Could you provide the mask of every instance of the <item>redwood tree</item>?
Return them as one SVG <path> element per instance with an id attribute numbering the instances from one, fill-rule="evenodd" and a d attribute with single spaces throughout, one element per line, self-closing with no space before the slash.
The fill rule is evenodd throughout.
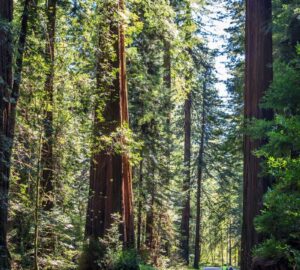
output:
<path id="1" fill-rule="evenodd" d="M 132 247 L 134 244 L 134 229 L 133 206 L 132 176 L 132 173 L 128 155 L 124 152 L 122 155 L 122 205 L 123 231 L 123 242 L 126 247 Z M 120 105 L 121 125 L 126 127 L 129 123 L 128 100 L 128 95 L 126 75 L 126 64 L 125 41 L 125 31 L 124 27 L 125 23 L 121 17 L 119 20 L 118 34 L 119 38 L 119 76 L 120 90 L 119 88 L 120 96 Z M 119 0 L 119 12 L 124 14 L 125 8 L 125 0 Z M 125 145 L 126 143 L 123 137 L 122 140 L 122 144 Z"/>
<path id="2" fill-rule="evenodd" d="M 8 207 L 8 195 L 9 183 L 10 167 L 11 153 L 13 138 L 13 127 L 10 120 L 12 109 L 11 91 L 13 78 L 12 77 L 12 37 L 9 25 L 2 25 L 11 23 L 13 16 L 13 0 L 0 0 L 0 17 L 1 21 L 0 30 L 0 269 L 10 269 L 9 254 L 7 247 L 7 229 Z"/>
<path id="3" fill-rule="evenodd" d="M 140 161 L 139 176 L 139 194 L 137 219 L 137 248 L 139 252 L 141 248 L 142 232 L 142 211 L 143 203 L 142 199 L 143 195 L 143 160 Z"/>
<path id="4" fill-rule="evenodd" d="M 94 137 L 95 135 L 93 158 L 92 156 L 90 175 L 90 190 L 87 213 L 86 230 L 86 236 L 91 239 L 103 238 L 114 221 L 113 214 L 119 214 L 122 219 L 121 234 L 124 247 L 131 247 L 134 243 L 133 215 L 132 194 L 132 183 L 131 168 L 128 156 L 124 151 L 117 151 L 114 146 L 106 144 L 99 146 L 98 143 L 102 136 L 116 136 L 115 140 L 122 145 L 126 144 L 124 135 L 117 136 L 116 133 L 119 128 L 128 126 L 128 104 L 126 74 L 125 41 L 124 26 L 122 15 L 117 19 L 116 12 L 123 13 L 124 9 L 124 1 L 120 0 L 118 3 L 111 1 L 101 4 L 99 12 L 102 18 L 99 24 L 99 45 L 97 57 L 97 87 L 99 91 L 99 96 L 105 103 L 103 108 L 99 105 L 95 107 L 94 128 Z"/>
<path id="5" fill-rule="evenodd" d="M 44 210 L 48 211 L 52 209 L 54 205 L 53 195 L 54 188 L 53 177 L 54 167 L 53 146 L 54 142 L 53 121 L 53 113 L 52 109 L 53 105 L 54 83 L 54 74 L 55 46 L 55 34 L 56 12 L 56 8 L 57 0 L 47 0 L 46 3 L 47 26 L 46 39 L 45 60 L 47 65 L 47 69 L 45 85 L 45 90 L 46 96 L 45 100 L 46 104 L 46 109 L 44 119 L 44 137 L 42 149 L 42 161 L 41 161 L 43 168 L 41 183 L 42 191 L 43 189 L 44 196 L 42 204 Z"/>
<path id="6" fill-rule="evenodd" d="M 190 231 L 189 227 L 190 219 L 190 199 L 191 165 L 191 110 L 192 102 L 191 93 L 189 93 L 187 99 L 185 100 L 184 111 L 184 116 L 185 114 L 184 121 L 184 167 L 185 177 L 183 185 L 183 192 L 184 196 L 182 213 L 181 230 L 181 244 L 182 256 L 186 263 L 189 264 L 189 235 Z"/>
<path id="7" fill-rule="evenodd" d="M 253 118 L 264 119 L 268 119 L 272 118 L 272 112 L 261 109 L 259 106 L 261 99 L 268 88 L 272 79 L 272 34 L 270 28 L 272 17 L 272 0 L 247 0 L 246 5 L 246 75 L 244 101 L 244 114 L 246 121 Z M 249 136 L 245 136 L 244 141 L 244 201 L 243 218 L 242 241 L 242 247 L 241 270 L 247 270 L 251 269 L 252 261 L 252 248 L 261 241 L 261 236 L 258 235 L 254 227 L 254 218 L 259 214 L 262 207 L 262 203 L 263 195 L 269 184 L 269 179 L 260 176 L 261 171 L 260 166 L 260 161 L 252 152 L 263 143 L 262 141 L 252 140 Z"/>
<path id="8" fill-rule="evenodd" d="M 12 37 L 9 27 L 0 26 L 0 80 L 0 134 L 0 269 L 10 269 L 9 256 L 6 243 L 7 225 L 8 201 L 8 194 L 10 171 L 10 164 L 15 130 L 17 102 L 19 97 L 22 70 L 23 66 L 23 57 L 26 43 L 28 28 L 28 23 L 31 12 L 36 4 L 36 0 L 25 0 L 24 7 L 22 15 L 20 33 L 17 45 L 17 51 L 14 78 L 12 75 Z M 13 1 L 0 0 L 0 19 L 5 23 L 11 23 L 13 16 Z"/>
<path id="9" fill-rule="evenodd" d="M 185 177 L 183 183 L 183 192 L 184 196 L 181 223 L 181 250 L 182 256 L 186 263 L 189 264 L 189 256 L 190 222 L 190 196 L 191 174 L 191 116 L 192 98 L 192 94 L 193 93 L 189 92 L 184 105 L 184 171 Z M 186 32 L 185 40 L 187 43 L 191 42 L 192 34 L 189 29 L 192 24 L 192 13 L 190 3 L 186 2 L 185 10 L 186 14 L 185 21 L 185 25 L 188 29 L 187 34 Z M 187 74 L 186 80 L 191 80 L 191 74 Z M 187 53 L 191 55 L 191 51 L 187 47 Z M 191 70 L 188 71 L 191 72 Z"/>
<path id="10" fill-rule="evenodd" d="M 205 76 L 203 85 L 203 98 L 202 102 L 201 123 L 201 133 L 199 149 L 197 169 L 197 182 L 196 205 L 196 217 L 195 246 L 194 267 L 195 269 L 199 269 L 201 250 L 201 200 L 203 180 L 204 158 L 204 153 L 206 130 L 206 76 Z"/>

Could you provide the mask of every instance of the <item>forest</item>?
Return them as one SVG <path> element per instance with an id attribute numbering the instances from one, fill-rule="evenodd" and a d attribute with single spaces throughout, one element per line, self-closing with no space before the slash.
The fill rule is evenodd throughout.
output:
<path id="1" fill-rule="evenodd" d="M 0 0 L 0 270 L 189 270 L 300 270 L 300 0 Z"/>

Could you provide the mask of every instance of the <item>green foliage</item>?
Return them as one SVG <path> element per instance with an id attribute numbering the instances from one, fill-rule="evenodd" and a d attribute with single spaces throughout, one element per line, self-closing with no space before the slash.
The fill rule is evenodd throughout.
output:
<path id="1" fill-rule="evenodd" d="M 79 268 L 83 270 L 91 266 L 91 262 L 94 262 L 94 269 L 117 270 L 138 270 L 141 262 L 139 257 L 136 251 L 132 249 L 123 249 L 123 245 L 120 239 L 120 227 L 121 223 L 120 218 L 117 214 L 113 218 L 114 221 L 110 229 L 108 229 L 106 234 L 104 238 L 100 239 L 94 239 L 90 238 L 86 244 L 80 259 Z"/>
<path id="2" fill-rule="evenodd" d="M 262 120 L 254 122 L 252 132 L 257 134 L 256 138 L 263 138 L 267 143 L 257 151 L 257 155 L 265 159 L 265 172 L 271 176 L 274 180 L 273 186 L 267 193 L 264 200 L 264 208 L 255 221 L 257 231 L 264 235 L 266 240 L 261 244 L 257 246 L 254 252 L 256 256 L 275 259 L 283 259 L 289 262 L 291 267 L 299 267 L 299 260 L 300 248 L 299 244 L 300 234 L 300 183 L 299 179 L 300 167 L 300 160 L 299 156 L 300 144 L 299 138 L 300 130 L 300 113 L 298 105 L 300 101 L 299 88 L 300 79 L 298 69 L 298 63 L 299 59 L 295 59 L 290 63 L 276 62 L 274 66 L 275 74 L 273 83 L 264 98 L 262 106 L 264 108 L 274 110 L 275 116 L 273 120 L 267 121 Z"/>
<path id="3" fill-rule="evenodd" d="M 140 263 L 139 258 L 135 250 L 125 250 L 127 251 L 123 251 L 121 255 L 118 259 L 116 266 L 115 265 L 114 270 L 136 270 L 140 269 L 139 264 Z"/>
<path id="4" fill-rule="evenodd" d="M 300 64 L 298 59 L 294 59 L 291 63 L 286 64 L 286 63 L 279 61 L 274 62 L 274 73 L 279 75 L 274 78 L 272 83 L 271 88 L 264 97 L 262 107 L 265 108 L 271 108 L 277 112 L 282 114 L 283 113 L 286 115 L 292 115 L 299 114 L 299 106 L 298 102 L 300 98 L 300 85 L 299 87 L 300 76 L 298 70 Z"/>
<path id="5" fill-rule="evenodd" d="M 139 265 L 139 269 L 142 270 L 154 270 L 156 269 L 150 266 L 144 265 L 140 264 L 142 265 Z"/>
<path id="6" fill-rule="evenodd" d="M 283 256 L 289 256 L 289 246 L 284 244 L 281 242 L 271 238 L 265 241 L 264 242 L 264 243 L 259 246 L 254 250 L 254 254 L 255 256 L 259 256 L 265 258 L 274 259 L 278 259 L 276 260 L 282 259 Z"/>
<path id="7" fill-rule="evenodd" d="M 282 166 L 282 159 L 277 162 L 273 162 L 270 171 L 276 180 L 276 183 L 272 189 L 267 194 L 265 198 L 265 207 L 260 216 L 257 217 L 255 222 L 257 230 L 268 238 L 263 244 L 259 245 L 255 251 L 256 254 L 266 258 L 274 258 L 278 259 L 283 258 L 288 259 L 291 264 L 299 266 L 297 262 L 299 254 L 298 241 L 300 237 L 300 232 L 299 228 L 300 224 L 300 203 L 299 199 L 300 195 L 300 184 L 298 179 L 299 171 L 299 160 L 291 166 L 289 165 L 295 161 L 285 160 L 286 165 Z"/>

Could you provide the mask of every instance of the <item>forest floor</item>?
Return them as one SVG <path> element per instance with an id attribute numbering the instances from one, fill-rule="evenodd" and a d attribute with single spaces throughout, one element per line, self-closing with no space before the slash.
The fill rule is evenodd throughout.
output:
<path id="1" fill-rule="evenodd" d="M 227 268 L 226 266 L 220 267 L 222 266 L 203 266 L 198 270 L 227 270 Z M 174 266 L 167 269 L 172 270 L 194 270 L 194 268 L 190 266 L 191 267 L 188 267 L 183 265 L 179 265 L 175 267 Z M 144 265 L 140 265 L 140 270 L 158 270 L 158 269 L 151 266 Z M 240 270 L 237 268 L 233 268 L 233 270 Z"/>
<path id="2" fill-rule="evenodd" d="M 208 266 L 204 266 L 206 267 L 201 267 L 200 270 L 225 270 L 228 269 L 224 266 L 225 267 L 218 267 Z M 169 270 L 194 270 L 194 268 L 190 267 L 184 267 L 180 266 L 179 267 L 172 269 Z M 239 270 L 236 268 L 234 268 L 234 270 Z"/>

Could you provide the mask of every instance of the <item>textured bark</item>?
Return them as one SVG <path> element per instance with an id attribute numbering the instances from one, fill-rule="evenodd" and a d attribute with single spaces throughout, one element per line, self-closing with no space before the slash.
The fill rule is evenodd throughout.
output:
<path id="1" fill-rule="evenodd" d="M 12 96 L 14 100 L 18 100 L 20 93 L 21 78 L 23 66 L 23 56 L 25 51 L 27 36 L 30 23 L 32 25 L 33 20 L 36 16 L 36 4 L 37 4 L 35 0 L 25 0 L 21 20 L 21 24 L 16 57 L 16 61 L 14 73 L 13 84 Z M 18 251 L 23 255 L 30 248 L 27 240 L 30 229 L 30 220 L 24 214 L 23 208 L 16 212 L 16 216 L 13 221 L 12 226 L 17 232 L 17 236 L 13 243 L 18 247 Z M 30 174 L 26 167 L 20 170 L 20 186 L 23 184 L 27 184 L 29 180 Z M 12 126 L 15 127 L 16 116 L 17 110 L 17 103 L 11 103 L 11 112 L 10 121 Z M 18 135 L 22 137 L 22 142 L 26 148 L 27 151 L 29 151 L 29 141 L 28 134 L 25 132 Z M 23 162 L 30 162 L 29 156 L 25 156 Z M 16 192 L 21 192 L 21 188 L 19 188 Z"/>
<path id="2" fill-rule="evenodd" d="M 123 154 L 117 153 L 108 146 L 104 149 L 96 150 L 92 158 L 90 176 L 90 190 L 87 213 L 86 230 L 86 237 L 91 238 L 104 237 L 107 230 L 111 227 L 113 220 L 112 215 L 119 214 L 122 218 L 121 235 L 125 247 L 131 247 L 134 243 L 133 204 L 131 168 L 127 154 Z M 122 20 L 118 21 L 115 18 L 115 12 L 124 12 L 124 2 L 120 0 L 118 3 L 106 3 L 100 11 L 108 19 L 104 22 L 100 22 L 101 35 L 99 38 L 99 45 L 97 79 L 97 85 L 100 91 L 100 95 L 105 97 L 105 106 L 102 112 L 103 121 L 100 120 L 97 107 L 95 111 L 94 129 L 95 138 L 98 139 L 100 134 L 109 136 L 120 127 L 128 125 L 128 103 L 126 75 L 126 65 L 124 35 L 124 24 Z M 111 41 L 117 57 L 112 57 L 108 49 L 107 40 Z M 112 74 L 112 70 L 118 70 L 117 74 L 109 81 L 103 74 Z M 120 140 L 122 144 L 126 143 L 125 138 L 121 137 Z M 106 35 L 104 39 L 102 35 Z"/>
<path id="3" fill-rule="evenodd" d="M 21 81 L 21 77 L 23 65 L 23 56 L 25 48 L 26 40 L 27 36 L 28 22 L 30 14 L 32 7 L 36 5 L 35 1 L 29 0 L 25 0 L 24 4 L 24 8 L 22 16 L 20 33 L 19 40 L 18 44 L 19 44 L 18 48 L 18 52 L 16 60 L 16 66 L 13 84 L 13 92 L 18 98 L 19 94 Z"/>
<path id="4" fill-rule="evenodd" d="M 190 173 L 191 161 L 191 108 L 192 104 L 191 93 L 189 93 L 184 106 L 184 116 L 185 114 L 184 123 L 184 131 L 185 135 L 184 146 L 184 167 L 185 177 L 183 185 L 183 192 L 184 196 L 182 213 L 181 228 L 181 246 L 182 256 L 186 263 L 189 264 L 189 254 L 190 224 L 190 187 L 191 177 Z"/>
<path id="5" fill-rule="evenodd" d="M 169 91 L 169 96 L 168 96 L 170 99 L 171 94 L 170 92 L 172 84 L 171 79 L 171 46 L 170 41 L 166 40 L 164 40 L 164 82 L 166 87 Z M 168 100 L 168 108 L 170 104 L 170 100 Z"/>
<path id="6" fill-rule="evenodd" d="M 122 204 L 121 203 L 121 188 L 122 184 L 121 177 L 122 173 L 121 160 L 121 156 L 114 153 L 109 149 L 102 149 L 99 151 L 95 149 L 93 155 L 91 162 L 90 177 L 90 190 L 87 213 L 86 232 L 86 237 L 104 237 L 106 231 L 110 226 L 112 219 L 111 215 L 114 213 L 121 213 Z M 120 124 L 119 91 L 120 87 L 119 82 L 119 74 L 112 78 L 111 81 L 105 80 L 104 75 L 108 76 L 114 69 L 119 69 L 119 56 L 113 60 L 109 54 L 105 40 L 111 40 L 113 48 L 118 56 L 118 31 L 117 22 L 113 19 L 117 8 L 115 4 L 107 5 L 98 12 L 104 15 L 107 21 L 112 20 L 104 25 L 103 20 L 100 23 L 99 30 L 100 34 L 99 39 L 99 52 L 97 56 L 98 60 L 97 73 L 97 86 L 100 98 L 104 97 L 105 107 L 99 116 L 100 107 L 95 107 L 94 126 L 95 148 L 98 148 L 97 139 L 102 134 L 108 136 L 117 129 Z M 100 116 L 103 116 L 103 121 L 100 121 Z M 107 66 L 104 65 L 107 60 Z"/>
<path id="7" fill-rule="evenodd" d="M 18 101 L 20 91 L 21 79 L 22 72 L 23 66 L 23 57 L 26 43 L 28 28 L 28 23 L 30 16 L 31 12 L 33 11 L 34 7 L 36 4 L 36 2 L 32 0 L 25 0 L 24 5 L 22 16 L 20 33 L 18 43 L 18 49 L 16 58 L 16 62 L 14 75 L 13 82 L 13 87 L 11 96 L 13 100 L 15 100 L 16 102 L 11 103 L 11 108 L 10 121 L 12 129 L 11 133 L 14 134 L 16 116 L 17 99 Z"/>
<path id="8" fill-rule="evenodd" d="M 42 159 L 41 161 L 43 169 L 41 182 L 41 186 L 43 193 L 42 206 L 44 210 L 49 211 L 54 207 L 54 181 L 53 176 L 54 168 L 53 145 L 54 145 L 53 122 L 53 113 L 52 109 L 53 105 L 54 83 L 54 72 L 55 50 L 55 35 L 56 13 L 56 0 L 46 0 L 47 8 L 46 12 L 47 16 L 47 27 L 46 40 L 45 59 L 48 69 L 46 75 L 45 87 L 44 87 L 46 95 L 46 110 L 44 120 L 44 137 L 42 149 Z"/>
<path id="9" fill-rule="evenodd" d="M 166 184 L 167 186 L 170 182 L 170 178 L 172 178 L 171 171 L 171 162 L 172 142 L 171 121 L 172 103 L 171 99 L 172 93 L 172 88 L 171 90 L 172 85 L 171 74 L 171 45 L 170 41 L 164 39 L 164 85 L 166 89 L 166 99 L 165 104 L 166 122 L 165 128 L 166 136 L 166 146 L 167 144 L 166 153 L 166 166 L 167 170 L 166 177 Z"/>
<path id="10" fill-rule="evenodd" d="M 39 263 L 38 258 L 39 252 L 38 247 L 39 249 L 39 217 L 40 197 L 40 189 L 41 169 L 42 148 L 43 144 L 42 142 L 43 138 L 43 136 L 42 131 L 40 135 L 39 151 L 36 180 L 35 185 L 35 202 L 34 221 L 35 225 L 34 232 L 34 268 L 35 270 L 39 270 Z"/>
<path id="11" fill-rule="evenodd" d="M 272 11 L 271 0 L 248 0 L 246 3 L 246 80 L 244 100 L 245 104 L 244 110 L 245 120 L 250 119 L 254 117 L 260 119 L 268 119 L 272 118 L 272 112 L 263 110 L 259 108 L 259 104 L 263 95 L 268 88 L 272 79 L 272 34 L 269 29 L 272 17 Z M 260 160 L 253 155 L 253 151 L 259 147 L 263 142 L 253 140 L 249 137 L 245 135 L 244 142 L 244 201 L 243 218 L 242 243 L 241 270 L 247 270 L 251 269 L 252 259 L 251 252 L 254 246 L 260 242 L 261 238 L 254 229 L 254 218 L 259 214 L 263 204 L 263 195 L 270 183 L 268 179 L 259 177 L 260 171 Z"/>
<path id="12" fill-rule="evenodd" d="M 12 104 L 11 100 L 12 78 L 12 36 L 10 30 L 6 30 L 0 27 L 0 103 L 0 270 L 10 269 L 10 259 L 7 247 L 7 229 L 8 207 L 8 194 L 9 186 L 10 166 L 11 154 L 13 139 L 13 132 L 14 128 L 10 121 Z M 0 0 L 0 19 L 10 24 L 13 17 L 13 0 Z"/>
<path id="13" fill-rule="evenodd" d="M 7 197 L 8 193 L 11 155 L 15 130 L 16 114 L 17 100 L 18 102 L 20 88 L 22 68 L 23 68 L 23 56 L 26 42 L 30 7 L 36 3 L 30 0 L 26 0 L 24 3 L 24 7 L 22 15 L 20 33 L 18 43 L 18 53 L 16 57 L 15 73 L 14 80 L 12 74 L 12 40 L 11 33 L 0 30 L 0 76 L 3 80 L 3 84 L 0 83 L 0 109 L 1 107 L 0 117 L 0 191 L 0 269 L 9 269 L 9 254 L 6 245 L 7 219 L 7 212 L 8 202 Z M 0 18 L 11 22 L 13 13 L 13 5 L 12 1 L 8 1 L 0 0 Z"/>
<path id="14" fill-rule="evenodd" d="M 184 169 L 185 177 L 183 183 L 183 192 L 184 196 L 182 213 L 181 222 L 181 250 L 182 256 L 186 264 L 189 264 L 189 257 L 190 221 L 190 187 L 191 177 L 190 173 L 191 167 L 191 112 L 192 100 L 191 93 L 188 93 L 187 99 L 185 100 L 184 111 L 185 109 L 184 130 L 185 134 L 184 149 Z M 189 1 L 185 3 L 186 7 L 185 12 L 185 25 L 189 28 L 192 24 L 192 12 Z M 185 42 L 189 43 L 192 37 L 191 32 L 188 30 L 185 37 Z M 189 81 L 191 76 L 188 72 L 186 76 L 187 81 Z M 190 53 L 189 49 L 187 49 L 187 53 L 191 54 Z M 188 71 L 191 72 L 191 70 Z"/>
<path id="15" fill-rule="evenodd" d="M 198 158 L 197 175 L 197 183 L 196 206 L 196 221 L 195 244 L 195 248 L 194 265 L 193 265 L 195 269 L 199 269 L 200 258 L 201 254 L 201 198 L 203 177 L 204 157 L 204 144 L 206 133 L 205 129 L 206 125 L 206 84 L 204 81 L 203 93 L 203 97 L 201 125 L 201 134 L 199 150 Z"/>
<path id="16" fill-rule="evenodd" d="M 142 206 L 143 188 L 143 160 L 140 161 L 139 176 L 139 196 L 138 209 L 137 228 L 137 248 L 139 252 L 141 248 L 142 227 Z"/>
<path id="17" fill-rule="evenodd" d="M 122 209 L 123 223 L 124 229 L 123 242 L 125 247 L 134 247 L 134 228 L 133 205 L 132 175 L 131 165 L 130 164 L 128 155 L 126 153 L 122 155 L 122 192 L 123 190 L 122 199 L 123 206 Z M 121 124 L 125 126 L 129 124 L 128 99 L 128 95 L 126 75 L 126 64 L 125 41 L 125 32 L 124 27 L 125 23 L 121 17 L 119 24 L 119 55 L 120 59 L 119 61 L 120 79 L 120 102 Z M 124 0 L 119 0 L 119 12 L 123 13 L 125 10 L 125 4 Z M 123 144 L 126 144 L 123 137 Z"/>

